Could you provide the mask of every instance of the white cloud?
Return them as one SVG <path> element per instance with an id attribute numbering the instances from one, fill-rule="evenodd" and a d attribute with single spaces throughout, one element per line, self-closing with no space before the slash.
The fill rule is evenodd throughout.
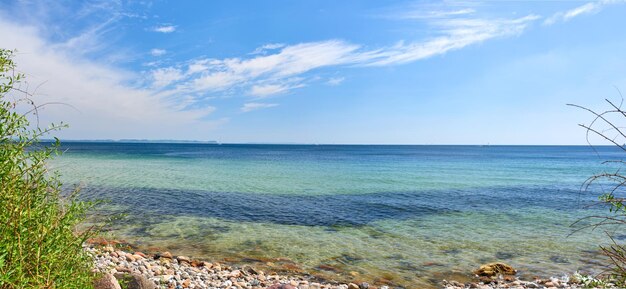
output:
<path id="1" fill-rule="evenodd" d="M 210 68 L 209 67 L 210 61 L 205 59 L 201 59 L 203 60 L 197 60 L 188 65 L 188 68 L 187 73 L 190 74 L 198 73 L 204 71 L 205 71 Z"/>
<path id="2" fill-rule="evenodd" d="M 265 51 L 260 55 L 255 52 L 254 56 L 217 59 L 198 59 L 179 65 L 186 67 L 183 74 L 178 68 L 171 67 L 167 70 L 160 68 L 154 70 L 152 74 L 160 77 L 153 77 L 154 87 L 161 87 L 177 82 L 178 84 L 167 92 L 169 95 L 203 94 L 229 91 L 229 94 L 243 92 L 256 97 L 263 97 L 285 93 L 302 85 L 305 74 L 319 68 L 345 65 L 368 66 L 382 66 L 403 64 L 442 54 L 493 38 L 517 35 L 522 32 L 539 17 L 534 15 L 513 19 L 483 19 L 456 17 L 471 12 L 467 10 L 454 12 L 455 17 L 431 19 L 429 23 L 441 35 L 427 40 L 410 42 L 400 42 L 394 45 L 375 49 L 366 49 L 362 46 L 339 40 L 331 40 L 290 45 L 278 44 L 267 44 L 254 51 Z M 338 85 L 343 79 L 336 78 L 327 83 L 331 85 Z"/>
<path id="3" fill-rule="evenodd" d="M 423 41 L 414 42 L 406 44 L 401 42 L 393 46 L 381 49 L 377 51 L 368 52 L 359 57 L 361 59 L 365 58 L 364 65 L 373 66 L 380 66 L 406 63 L 446 53 L 451 50 L 455 50 L 493 38 L 517 35 L 524 31 L 530 24 L 540 17 L 533 14 L 516 19 L 448 19 L 436 21 L 432 24 L 440 29 L 444 35 Z"/>
<path id="4" fill-rule="evenodd" d="M 261 97 L 283 93 L 289 90 L 290 88 L 289 86 L 278 84 L 269 84 L 267 85 L 255 85 L 251 87 L 250 93 L 251 95 Z"/>
<path id="5" fill-rule="evenodd" d="M 329 85 L 334 86 L 341 84 L 345 79 L 344 77 L 334 77 L 327 80 L 329 81 L 325 82 Z"/>
<path id="6" fill-rule="evenodd" d="M 283 78 L 298 75 L 322 67 L 336 65 L 349 62 L 350 55 L 358 49 L 358 46 L 337 40 L 329 40 L 327 41 L 304 43 L 284 47 L 277 53 L 245 59 L 239 58 L 232 58 L 221 60 L 211 62 L 212 68 L 220 72 L 228 72 L 250 79 L 261 77 L 274 78 Z"/>
<path id="7" fill-rule="evenodd" d="M 590 2 L 566 11 L 561 11 L 554 14 L 546 19 L 543 23 L 545 25 L 550 25 L 554 24 L 558 22 L 566 22 L 577 16 L 588 14 L 593 14 L 598 12 L 607 5 L 626 2 L 626 1 L 622 0 L 603 0 L 595 2 Z"/>
<path id="8" fill-rule="evenodd" d="M 167 51 L 163 49 L 159 49 L 155 48 L 156 49 L 152 49 L 150 52 L 151 55 L 156 57 L 164 55 L 168 52 Z"/>
<path id="9" fill-rule="evenodd" d="M 255 110 L 261 109 L 274 107 L 278 106 L 278 104 L 272 103 L 265 103 L 249 102 L 251 103 L 246 103 L 241 107 L 241 111 L 244 112 L 249 112 Z"/>
<path id="10" fill-rule="evenodd" d="M 61 105 L 48 105 L 40 112 L 41 124 L 62 121 L 70 124 L 70 128 L 59 133 L 58 136 L 68 138 L 91 138 L 95 139 L 110 138 L 162 138 L 163 134 L 174 139 L 196 139 L 200 131 L 205 135 L 224 121 L 219 120 L 215 121 L 204 120 L 215 108 L 207 105 L 201 106 L 196 104 L 194 109 L 187 109 L 180 107 L 178 102 L 157 96 L 156 91 L 128 86 L 139 77 L 134 73 L 89 60 L 66 51 L 59 50 L 41 36 L 37 28 L 7 21 L 0 17 L 0 47 L 18 48 L 16 61 L 19 71 L 27 73 L 27 79 L 32 87 L 42 84 L 38 89 L 34 98 L 37 103 L 58 102 L 70 105 L 76 109 Z"/>
<path id="11" fill-rule="evenodd" d="M 294 89 L 303 87 L 306 85 L 302 82 L 304 79 L 300 77 L 294 77 L 286 79 L 277 82 L 259 82 L 251 87 L 249 91 L 250 95 L 261 98 L 273 95 L 282 94 Z"/>
<path id="12" fill-rule="evenodd" d="M 245 81 L 244 77 L 231 72 L 216 72 L 214 73 L 210 73 L 194 79 L 189 83 L 180 87 L 185 91 L 197 92 L 204 91 L 215 91 L 224 90 L 235 85 L 236 84 Z"/>
<path id="13" fill-rule="evenodd" d="M 157 69 L 152 71 L 153 85 L 154 87 L 159 88 L 164 87 L 182 79 L 184 76 L 180 69 L 173 68 L 163 68 Z"/>
<path id="14" fill-rule="evenodd" d="M 106 56 L 102 56 L 102 51 L 118 39 L 120 33 L 115 33 L 119 25 L 119 21 L 132 16 L 122 12 L 123 4 L 119 1 L 94 0 L 70 4 L 53 1 L 14 1 L 0 7 L 0 18 L 7 22 L 13 22 L 37 29 L 44 37 L 53 35 L 56 41 L 47 43 L 59 50 L 71 51 L 67 53 L 83 56 L 89 54 L 94 54 L 111 59 L 120 58 L 116 53 L 123 54 L 127 52 L 122 49 L 115 52 L 107 51 Z M 80 26 L 60 25 L 55 21 L 59 19 L 69 19 L 76 22 L 80 21 Z"/>
<path id="15" fill-rule="evenodd" d="M 113 29 L 113 24 L 119 20 L 120 16 L 115 16 L 103 22 L 87 28 L 79 34 L 63 42 L 54 44 L 58 49 L 65 50 L 70 50 L 78 54 L 84 55 L 88 53 L 92 53 L 97 52 L 103 49 L 105 45 L 101 40 L 106 33 Z"/>
<path id="16" fill-rule="evenodd" d="M 437 19 L 446 19 L 458 17 L 468 17 L 477 14 L 477 9 L 485 5 L 479 1 L 411 1 L 398 5 L 393 5 L 387 8 L 383 8 L 382 13 L 376 16 L 392 20 L 416 20 L 426 22 Z"/>
<path id="17" fill-rule="evenodd" d="M 153 31 L 163 33 L 171 33 L 175 31 L 176 30 L 176 26 L 170 25 L 161 25 L 163 26 L 158 26 L 153 29 Z"/>
<path id="18" fill-rule="evenodd" d="M 353 55 L 358 50 L 359 46 L 336 40 L 324 41 L 298 44 L 284 47 L 275 53 L 267 55 L 261 55 L 249 58 L 201 59 L 190 62 L 184 74 L 184 78 L 178 86 L 171 91 L 172 94 L 184 94 L 222 91 L 234 88 L 245 88 L 254 95 L 261 96 L 285 92 L 290 89 L 301 87 L 303 85 L 293 82 L 299 82 L 297 76 L 315 69 L 328 66 L 353 63 Z"/>
<path id="19" fill-rule="evenodd" d="M 279 43 L 271 43 L 262 46 L 255 49 L 251 54 L 263 54 L 267 52 L 269 50 L 273 50 L 281 48 L 286 46 L 285 44 Z"/>

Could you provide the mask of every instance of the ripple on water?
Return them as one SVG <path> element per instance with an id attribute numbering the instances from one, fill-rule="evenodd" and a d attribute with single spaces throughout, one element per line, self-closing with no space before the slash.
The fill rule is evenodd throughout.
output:
<path id="1" fill-rule="evenodd" d="M 381 220 L 405 220 L 456 212 L 494 210 L 501 212 L 501 218 L 512 219 L 514 215 L 509 216 L 508 210 L 525 207 L 550 209 L 550 214 L 571 210 L 572 202 L 581 200 L 579 190 L 560 190 L 557 196 L 549 192 L 555 188 L 535 187 L 503 187 L 468 190 L 399 192 L 335 195 L 290 195 L 234 193 L 164 189 L 86 186 L 83 190 L 83 195 L 88 198 L 101 198 L 110 199 L 114 204 L 128 207 L 129 213 L 134 215 L 151 214 L 206 217 L 214 217 L 228 220 L 258 222 L 268 222 L 287 225 L 326 226 L 331 230 L 338 226 L 361 226 Z M 555 219 L 551 225 L 540 221 L 535 226 L 563 226 L 563 220 Z M 511 226 L 515 227 L 514 221 Z"/>

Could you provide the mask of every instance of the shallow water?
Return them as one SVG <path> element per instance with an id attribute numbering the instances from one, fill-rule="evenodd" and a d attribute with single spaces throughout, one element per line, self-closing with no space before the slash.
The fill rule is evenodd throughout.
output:
<path id="1" fill-rule="evenodd" d="M 413 288 L 431 285 L 443 278 L 470 276 L 470 271 L 481 263 L 498 260 L 507 262 L 518 268 L 521 274 L 547 276 L 597 269 L 595 249 L 607 240 L 600 231 L 573 234 L 569 225 L 579 218 L 598 212 L 584 207 L 597 199 L 597 193 L 582 193 L 579 186 L 592 174 L 616 169 L 602 164 L 603 160 L 621 158 L 621 152 L 611 147 L 601 148 L 554 146 L 346 146 L 164 144 L 115 143 L 65 143 L 66 153 L 52 162 L 66 184 L 81 184 L 85 198 L 110 199 L 106 210 L 126 213 L 128 217 L 115 223 L 110 233 L 146 248 L 153 247 L 199 257 L 236 262 L 243 259 L 274 270 L 287 270 L 313 273 L 329 279 L 377 282 Z"/>

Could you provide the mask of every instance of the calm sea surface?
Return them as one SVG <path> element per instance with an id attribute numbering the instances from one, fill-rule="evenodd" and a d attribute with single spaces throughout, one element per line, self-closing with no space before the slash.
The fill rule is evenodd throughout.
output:
<path id="1" fill-rule="evenodd" d="M 92 143 L 69 142 L 62 145 L 66 153 L 53 161 L 53 167 L 61 172 L 65 185 L 81 184 L 84 197 L 110 200 L 105 210 L 128 214 L 125 218 L 114 223 L 110 234 L 147 248 L 153 247 L 206 259 L 253 263 L 270 271 L 291 270 L 313 273 L 330 279 L 355 280 L 393 284 L 410 288 L 432 285 L 444 278 L 461 278 L 482 263 L 499 260 L 517 267 L 522 275 L 556 276 L 580 270 L 591 271 L 597 269 L 596 247 L 606 241 L 601 231 L 585 231 L 570 236 L 572 223 L 582 217 L 599 211 L 584 207 L 597 199 L 598 194 L 581 192 L 580 185 L 592 174 L 616 170 L 601 162 L 608 159 L 621 159 L 623 153 L 612 147 L 558 146 L 353 146 L 313 145 L 231 145 L 191 144 Z"/>

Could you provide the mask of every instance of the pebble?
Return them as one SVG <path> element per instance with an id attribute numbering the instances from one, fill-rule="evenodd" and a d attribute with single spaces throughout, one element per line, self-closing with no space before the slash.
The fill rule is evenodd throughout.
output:
<path id="1" fill-rule="evenodd" d="M 482 282 L 479 283 L 475 282 L 465 284 L 454 281 L 443 281 L 443 288 L 448 289 L 462 289 L 466 288 L 489 289 L 509 288 L 510 289 L 525 289 L 529 288 L 532 289 L 536 288 L 549 289 L 555 289 L 559 288 L 570 289 L 582 289 L 586 287 L 582 284 L 570 283 L 566 279 L 560 280 L 558 278 L 542 279 L 544 280 L 539 279 L 532 281 L 524 281 L 515 278 L 511 280 L 495 280 L 485 284 Z M 615 287 L 607 287 L 610 288 L 617 288 Z"/>

